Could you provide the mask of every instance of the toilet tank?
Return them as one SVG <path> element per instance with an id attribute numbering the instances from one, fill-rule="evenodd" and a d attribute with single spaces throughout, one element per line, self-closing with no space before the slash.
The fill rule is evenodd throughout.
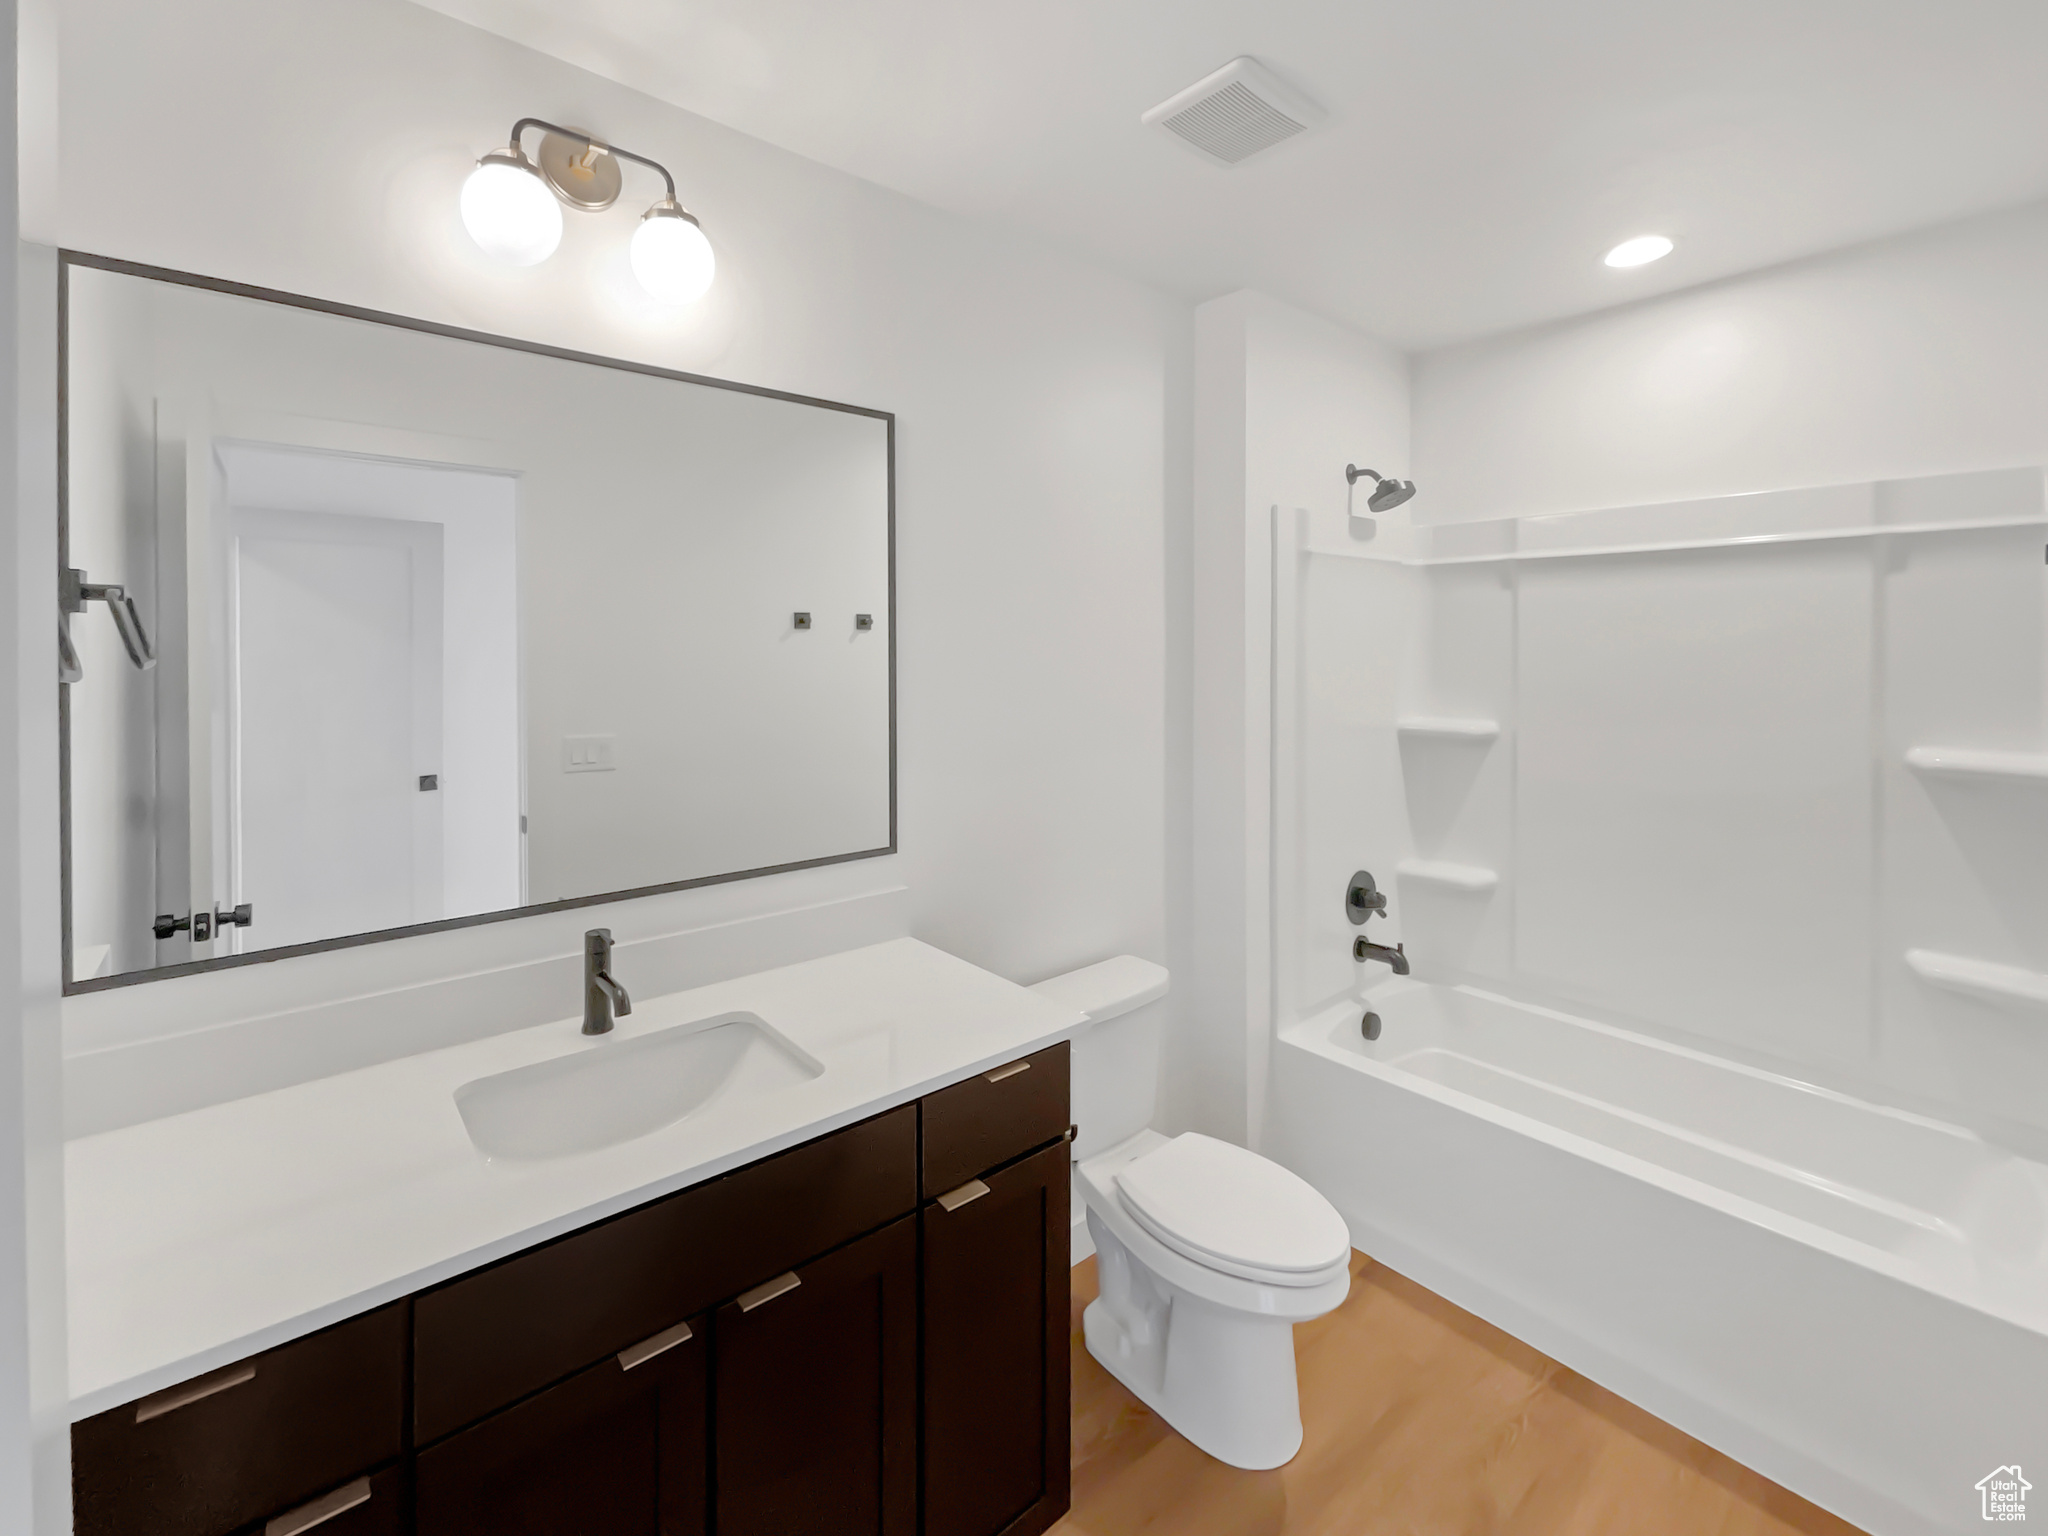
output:
<path id="1" fill-rule="evenodd" d="M 1072 1040 L 1072 1111 L 1077 1129 L 1073 1150 L 1075 1160 L 1090 1157 L 1147 1128 L 1155 1115 L 1163 1039 L 1164 1008 L 1155 1006 L 1168 992 L 1169 972 L 1155 963 L 1127 954 L 1051 978 L 1030 988 L 1089 1015 L 1089 1023 Z"/>

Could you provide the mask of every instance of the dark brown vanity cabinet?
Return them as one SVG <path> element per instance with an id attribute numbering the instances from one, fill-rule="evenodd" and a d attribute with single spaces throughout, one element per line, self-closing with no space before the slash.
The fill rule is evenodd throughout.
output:
<path id="1" fill-rule="evenodd" d="M 793 1536 L 1036 1536 L 1067 1507 L 1067 1050 L 1063 1044 L 733 1172 L 634 1209 L 242 1364 L 73 1426 L 76 1527 L 82 1536 Z"/>

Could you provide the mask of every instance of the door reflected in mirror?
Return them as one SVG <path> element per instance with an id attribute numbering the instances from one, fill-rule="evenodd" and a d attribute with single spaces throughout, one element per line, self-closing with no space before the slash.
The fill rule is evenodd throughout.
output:
<path id="1" fill-rule="evenodd" d="M 63 568 L 73 572 L 63 607 L 67 984 L 72 991 L 415 930 L 894 851 L 892 418 L 886 413 L 787 396 L 73 256 L 65 259 Z"/>

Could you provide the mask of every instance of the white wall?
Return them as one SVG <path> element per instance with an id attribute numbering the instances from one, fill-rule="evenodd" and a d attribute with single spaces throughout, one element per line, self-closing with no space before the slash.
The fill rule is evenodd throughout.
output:
<path id="1" fill-rule="evenodd" d="M 2048 205 L 2037 205 L 1826 256 L 1563 324 L 1422 355 L 1415 366 L 1417 518 L 1450 519 L 1514 516 L 1804 486 L 1854 483 L 2048 462 Z"/>
<path id="2" fill-rule="evenodd" d="M 1184 1006 L 1179 1048 L 1169 1059 L 1166 1112 L 1172 1122 L 1243 1139 L 1256 1131 L 1248 1107 L 1262 1102 L 1266 1021 L 1271 1004 L 1269 887 L 1264 868 L 1269 849 L 1269 697 L 1272 508 L 1306 509 L 1315 528 L 1331 539 L 1348 539 L 1344 466 L 1353 461 L 1393 476 L 1408 473 L 1408 383 L 1405 357 L 1374 339 L 1248 290 L 1208 302 L 1196 310 L 1192 663 L 1193 985 Z"/>
<path id="3" fill-rule="evenodd" d="M 213 0 L 175 7 L 81 0 L 63 12 L 59 239 L 68 246 L 897 411 L 901 857 L 511 926 L 424 937 L 331 956 L 72 999 L 66 1017 L 77 1049 L 116 1050 L 141 1038 L 514 963 L 534 951 L 569 953 L 574 929 L 605 921 L 621 935 L 628 984 L 636 938 L 907 885 L 898 920 L 923 938 L 1026 982 L 1122 951 L 1165 957 L 1164 549 L 1169 519 L 1166 401 L 1183 398 L 1188 310 L 1156 293 L 810 163 L 399 0 L 324 6 L 305 0 Z M 493 269 L 467 242 L 455 198 L 470 163 L 527 113 L 581 123 L 669 163 L 720 252 L 720 281 L 696 310 L 659 313 L 634 295 L 623 261 L 637 206 L 571 220 L 561 251 L 538 270 Z M 159 142 L 168 122 L 184 144 L 234 145 L 232 177 L 207 153 L 164 155 L 138 177 L 135 147 Z"/>

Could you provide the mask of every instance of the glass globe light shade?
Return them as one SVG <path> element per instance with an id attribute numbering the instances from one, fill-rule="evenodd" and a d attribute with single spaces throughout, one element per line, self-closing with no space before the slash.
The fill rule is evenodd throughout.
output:
<path id="1" fill-rule="evenodd" d="M 501 152 L 483 157 L 467 179 L 461 192 L 461 212 L 464 224 L 475 241 L 487 254 L 515 265 L 530 266 L 545 260 L 559 245 L 564 223 L 558 200 L 523 155 Z"/>
<path id="2" fill-rule="evenodd" d="M 712 246 L 695 219 L 668 198 L 648 211 L 633 235 L 630 246 L 630 262 L 638 282 L 654 297 L 670 303 L 688 303 L 700 297 L 710 286 L 715 275 L 716 261 Z"/>

